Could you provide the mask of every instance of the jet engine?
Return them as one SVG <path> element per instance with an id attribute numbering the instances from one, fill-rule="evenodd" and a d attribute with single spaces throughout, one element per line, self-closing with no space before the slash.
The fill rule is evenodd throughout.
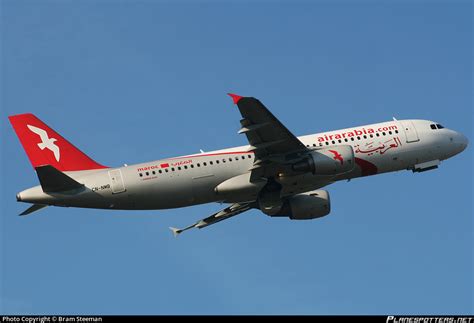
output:
<path id="1" fill-rule="evenodd" d="M 352 170 L 355 164 L 353 148 L 349 145 L 342 145 L 340 146 L 324 148 L 319 150 L 312 151 L 307 158 L 302 161 L 295 163 L 292 167 L 293 170 L 299 172 L 310 172 L 316 175 L 334 175 L 344 173 Z"/>
<path id="2" fill-rule="evenodd" d="M 317 190 L 295 195 L 285 200 L 279 212 L 271 215 L 272 216 L 288 217 L 293 220 L 306 220 L 318 218 L 325 216 L 330 213 L 330 202 L 329 193 L 324 190 Z"/>

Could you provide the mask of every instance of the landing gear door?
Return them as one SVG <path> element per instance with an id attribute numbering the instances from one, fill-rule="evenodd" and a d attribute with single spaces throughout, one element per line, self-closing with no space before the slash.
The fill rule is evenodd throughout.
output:
<path id="1" fill-rule="evenodd" d="M 404 131 L 406 135 L 406 142 L 409 143 L 416 142 L 420 140 L 417 133 L 416 129 L 414 125 L 411 121 L 403 121 L 401 123 L 403 127 Z"/>
<path id="2" fill-rule="evenodd" d="M 121 171 L 120 169 L 117 169 L 109 171 L 109 175 L 111 182 L 112 193 L 114 194 L 121 193 L 125 191 L 126 191 L 123 180 Z"/>

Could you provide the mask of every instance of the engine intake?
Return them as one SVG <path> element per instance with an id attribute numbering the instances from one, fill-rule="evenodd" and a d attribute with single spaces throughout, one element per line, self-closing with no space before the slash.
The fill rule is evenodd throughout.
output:
<path id="1" fill-rule="evenodd" d="M 341 146 L 325 148 L 311 152 L 309 156 L 304 160 L 293 165 L 292 170 L 299 172 L 310 172 L 316 175 L 334 175 L 344 173 L 352 170 L 355 164 L 355 160 L 353 148 L 349 145 L 341 145 Z"/>

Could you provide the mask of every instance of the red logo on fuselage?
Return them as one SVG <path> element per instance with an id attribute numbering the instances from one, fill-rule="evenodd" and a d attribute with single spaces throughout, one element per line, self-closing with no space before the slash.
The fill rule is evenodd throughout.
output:
<path id="1" fill-rule="evenodd" d="M 188 164 L 191 164 L 192 162 L 192 160 L 184 160 L 186 161 L 181 161 L 170 164 L 173 166 L 180 166 Z"/>
<path id="2" fill-rule="evenodd" d="M 341 154 L 334 150 L 330 150 L 328 151 L 335 155 L 334 156 L 333 159 L 335 160 L 339 160 L 342 166 L 343 164 L 343 158 Z"/>

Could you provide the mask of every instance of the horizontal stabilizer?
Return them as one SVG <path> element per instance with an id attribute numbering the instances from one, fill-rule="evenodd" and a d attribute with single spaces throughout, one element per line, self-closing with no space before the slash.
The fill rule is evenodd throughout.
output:
<path id="1" fill-rule="evenodd" d="M 33 204 L 33 205 L 18 215 L 23 216 L 28 215 L 43 208 L 48 206 L 49 205 L 39 204 Z"/>
<path id="2" fill-rule="evenodd" d="M 70 177 L 50 165 L 46 165 L 44 166 L 40 166 L 35 168 L 43 191 L 47 193 L 52 192 L 58 192 L 71 190 L 81 188 L 85 185 L 79 183 Z"/>

